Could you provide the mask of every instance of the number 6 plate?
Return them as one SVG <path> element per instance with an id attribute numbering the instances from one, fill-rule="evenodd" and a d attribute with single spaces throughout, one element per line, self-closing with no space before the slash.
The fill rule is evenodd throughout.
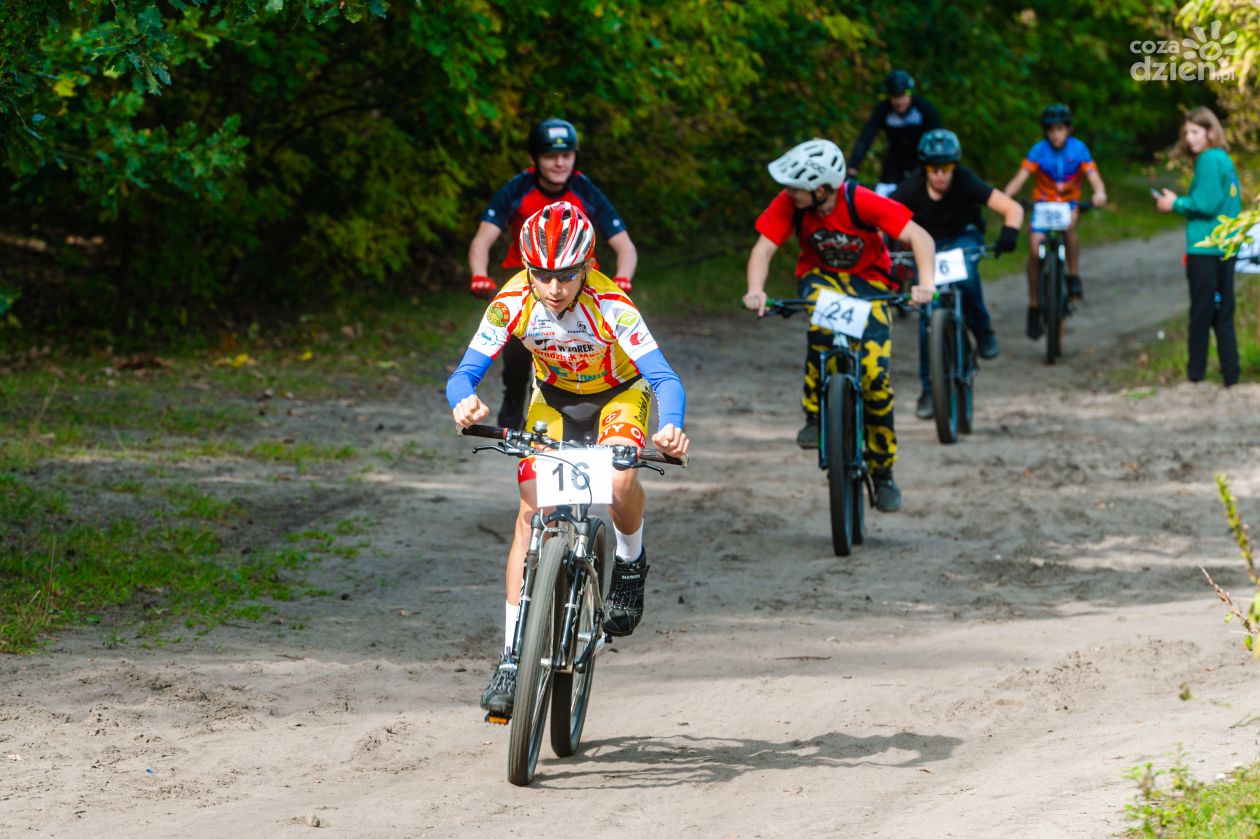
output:
<path id="1" fill-rule="evenodd" d="M 815 303 L 811 324 L 833 332 L 839 332 L 847 336 L 859 339 L 863 336 L 872 308 L 871 302 L 863 299 L 851 297 L 829 289 L 822 289 Z"/>
<path id="2" fill-rule="evenodd" d="M 540 507 L 589 503 L 594 504 L 607 504 L 612 502 L 612 450 L 595 448 L 549 452 L 535 457 L 535 465 L 537 500 Z"/>
<path id="3" fill-rule="evenodd" d="M 935 277 L 934 281 L 937 286 L 945 285 L 966 280 L 968 276 L 966 258 L 964 252 L 960 247 L 936 253 Z"/>

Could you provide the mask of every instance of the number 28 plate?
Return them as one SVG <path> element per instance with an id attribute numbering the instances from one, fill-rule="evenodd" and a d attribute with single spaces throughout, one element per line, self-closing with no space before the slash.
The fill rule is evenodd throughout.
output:
<path id="1" fill-rule="evenodd" d="M 550 452 L 535 457 L 536 487 L 539 507 L 582 504 L 607 504 L 612 502 L 612 450 L 595 448 Z"/>

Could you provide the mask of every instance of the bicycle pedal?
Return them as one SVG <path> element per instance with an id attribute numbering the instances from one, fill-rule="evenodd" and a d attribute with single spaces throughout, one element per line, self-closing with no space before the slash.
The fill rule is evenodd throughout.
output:
<path id="1" fill-rule="evenodd" d="M 501 715 L 488 711 L 485 717 L 485 722 L 498 725 L 507 725 L 510 721 L 510 716 Z"/>

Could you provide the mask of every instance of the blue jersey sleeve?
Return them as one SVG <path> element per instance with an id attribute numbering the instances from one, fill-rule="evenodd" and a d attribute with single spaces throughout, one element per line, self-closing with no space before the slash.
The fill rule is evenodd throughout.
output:
<path id="1" fill-rule="evenodd" d="M 449 405 L 452 409 L 462 400 L 475 393 L 477 386 L 484 377 L 492 362 L 490 357 L 474 349 L 469 348 L 457 368 L 448 379 L 446 393 Z"/>
<path id="2" fill-rule="evenodd" d="M 493 224 L 501 229 L 506 229 L 514 212 L 520 205 L 524 196 L 535 186 L 532 172 L 526 170 L 513 177 L 500 188 L 481 215 L 480 220 Z"/>
<path id="3" fill-rule="evenodd" d="M 684 427 L 686 397 L 681 380 L 669 365 L 663 353 L 658 349 L 639 358 L 635 363 L 638 369 L 652 387 L 658 402 L 658 429 L 671 424 L 680 429 Z"/>
<path id="4" fill-rule="evenodd" d="M 609 200 L 599 188 L 584 174 L 576 173 L 570 180 L 569 187 L 581 200 L 586 211 L 600 236 L 606 241 L 613 236 L 625 231 L 625 224 Z"/>

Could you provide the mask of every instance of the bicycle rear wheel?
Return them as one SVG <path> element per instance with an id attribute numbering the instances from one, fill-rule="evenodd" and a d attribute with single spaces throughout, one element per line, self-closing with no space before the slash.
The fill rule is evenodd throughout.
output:
<path id="1" fill-rule="evenodd" d="M 952 310 L 940 306 L 931 313 L 929 336 L 929 365 L 934 416 L 939 441 L 943 444 L 952 444 L 957 441 L 959 429 L 959 390 L 956 376 L 958 327 Z"/>
<path id="2" fill-rule="evenodd" d="M 509 739 L 508 778 L 513 785 L 528 785 L 533 777 L 541 745 L 552 678 L 551 663 L 555 655 L 557 629 L 560 625 L 557 616 L 556 588 L 568 547 L 567 540 L 561 537 L 553 537 L 543 545 L 533 586 L 518 665 L 518 676 Z"/>
<path id="3" fill-rule="evenodd" d="M 973 391 L 977 370 L 976 359 L 976 350 L 966 330 L 962 328 L 960 335 L 963 363 L 963 369 L 959 377 L 958 390 L 958 429 L 961 434 L 971 434 L 973 427 L 974 396 Z"/>
<path id="4" fill-rule="evenodd" d="M 826 396 L 827 403 L 826 448 L 832 541 L 834 553 L 838 556 L 849 556 L 853 543 L 853 491 L 855 485 L 849 472 L 849 461 L 846 457 L 846 442 L 853 432 L 849 427 L 852 422 L 852 398 L 845 381 L 840 375 L 829 378 Z"/>
<path id="5" fill-rule="evenodd" d="M 593 654 L 587 658 L 582 671 L 558 672 L 554 673 L 550 706 L 550 739 L 553 750 L 558 757 L 566 757 L 575 753 L 579 746 L 589 703 L 596 658 Z M 594 518 L 588 546 L 597 577 L 593 580 L 583 567 L 576 571 L 579 577 L 577 608 L 573 628 L 573 665 L 589 647 L 592 651 L 603 628 L 595 621 L 596 588 L 602 592 L 607 546 L 606 529 L 602 520 Z M 561 590 L 567 593 L 572 589 L 567 578 Z M 566 615 L 563 605 L 560 613 Z"/>
<path id="6" fill-rule="evenodd" d="M 1061 353 L 1063 302 L 1064 289 L 1061 262 L 1056 251 L 1047 254 L 1042 266 L 1041 283 L 1043 301 L 1042 308 L 1045 324 L 1046 347 L 1045 354 L 1046 364 L 1054 365 Z M 1056 246 L 1047 244 L 1048 251 Z"/>

